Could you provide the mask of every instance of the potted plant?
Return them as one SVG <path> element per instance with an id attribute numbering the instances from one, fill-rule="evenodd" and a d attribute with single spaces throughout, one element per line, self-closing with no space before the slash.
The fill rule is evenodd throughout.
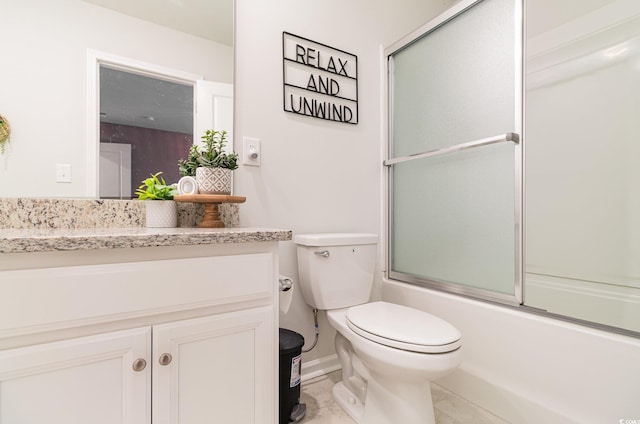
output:
<path id="1" fill-rule="evenodd" d="M 238 156 L 234 153 L 227 153 L 224 149 L 226 142 L 227 132 L 224 130 L 220 131 L 209 129 L 205 133 L 201 138 L 203 142 L 202 146 L 193 145 L 190 149 L 187 159 L 181 160 L 178 163 L 181 176 L 195 176 L 199 192 L 202 194 L 231 194 L 232 171 L 238 168 L 237 162 Z"/>
<path id="2" fill-rule="evenodd" d="M 168 185 L 164 179 L 160 176 L 163 172 L 158 172 L 143 180 L 141 185 L 135 190 L 139 200 L 151 200 L 145 203 L 146 215 L 146 227 L 164 228 L 177 226 L 177 207 L 173 198 L 177 193 L 177 189 L 175 184 Z"/>

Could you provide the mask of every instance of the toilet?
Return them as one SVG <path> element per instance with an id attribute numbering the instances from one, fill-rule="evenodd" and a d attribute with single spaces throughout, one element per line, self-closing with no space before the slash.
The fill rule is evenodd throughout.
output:
<path id="1" fill-rule="evenodd" d="M 455 327 L 443 320 L 420 310 L 386 302 L 368 302 L 373 281 L 377 250 L 378 236 L 374 234 L 342 233 L 297 235 L 293 236 L 297 249 L 300 284 L 305 302 L 313 308 L 326 311 L 329 323 L 336 329 L 335 347 L 342 367 L 342 380 L 333 387 L 334 400 L 359 424 L 431 424 L 435 423 L 429 382 L 455 371 L 461 361 L 461 334 Z"/>

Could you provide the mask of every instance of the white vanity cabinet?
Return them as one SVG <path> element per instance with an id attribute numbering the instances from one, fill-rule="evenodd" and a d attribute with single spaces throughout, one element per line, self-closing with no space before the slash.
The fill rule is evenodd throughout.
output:
<path id="1" fill-rule="evenodd" d="M 147 366 L 138 373 L 131 368 L 134 361 L 149 357 L 152 329 L 148 328 L 121 331 L 0 351 L 0 424 L 19 423 L 87 423 L 104 424 L 127 423 L 150 423 L 150 398 L 151 368 Z"/>
<path id="2" fill-rule="evenodd" d="M 272 356 L 264 348 L 273 346 L 273 314 L 271 308 L 258 308 L 202 318 L 165 324 L 154 327 L 153 338 L 152 416 L 154 424 L 187 423 L 255 423 L 272 422 L 276 400 L 273 396 L 278 384 L 273 380 L 274 365 Z"/>
<path id="3" fill-rule="evenodd" d="M 277 242 L 192 246 L 5 254 L 0 255 L 0 424 L 75 424 L 117 424 L 277 423 Z"/>

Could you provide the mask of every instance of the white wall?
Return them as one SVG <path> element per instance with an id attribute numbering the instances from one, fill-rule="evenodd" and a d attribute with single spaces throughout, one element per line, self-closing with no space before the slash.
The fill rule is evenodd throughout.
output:
<path id="1" fill-rule="evenodd" d="M 86 197 L 87 178 L 86 174 L 87 150 L 86 112 L 87 108 L 86 89 L 87 49 L 93 49 L 203 76 L 209 80 L 231 83 L 233 79 L 233 52 L 232 48 L 114 12 L 79 0 L 2 0 L 0 4 L 2 19 L 0 38 L 3 42 L 0 72 L 0 111 L 11 123 L 12 135 L 8 153 L 0 158 L 0 196 L 65 197 Z M 72 183 L 55 183 L 55 163 L 72 165 Z"/>
<path id="2" fill-rule="evenodd" d="M 235 147 L 239 152 L 243 136 L 260 138 L 262 142 L 262 167 L 242 167 L 235 174 L 235 194 L 247 196 L 247 202 L 240 207 L 242 225 L 269 226 L 291 229 L 296 233 L 321 232 L 364 232 L 379 233 L 380 218 L 381 138 L 381 46 L 386 46 L 422 24 L 453 1 L 432 1 L 404 0 L 400 2 L 379 0 L 304 2 L 296 0 L 238 0 L 236 4 Z M 289 32 L 352 53 L 358 57 L 359 124 L 353 125 L 329 122 L 283 112 L 282 62 L 282 31 Z M 311 343 L 314 333 L 311 309 L 304 303 L 299 289 L 289 313 L 281 316 L 281 326 L 299 332 Z M 304 356 L 303 362 L 333 354 L 333 332 L 321 313 L 321 334 L 319 346 Z M 295 246 L 290 242 L 281 244 L 281 273 L 298 280 Z"/>

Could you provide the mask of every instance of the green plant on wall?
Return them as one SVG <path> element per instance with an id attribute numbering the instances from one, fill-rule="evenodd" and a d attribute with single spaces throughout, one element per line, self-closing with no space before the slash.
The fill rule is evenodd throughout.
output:
<path id="1" fill-rule="evenodd" d="M 227 132 L 224 130 L 219 131 L 215 130 L 206 130 L 205 134 L 201 137 L 205 146 L 199 147 L 194 144 L 190 149 L 187 159 L 182 159 L 178 162 L 180 175 L 183 176 L 195 176 L 197 167 L 218 168 L 223 168 L 233 170 L 238 168 L 237 162 L 238 156 L 234 153 L 227 154 L 224 150 L 227 141 L 226 138 Z"/>
<path id="2" fill-rule="evenodd" d="M 9 143 L 10 139 L 11 128 L 7 120 L 0 114 L 0 154 L 4 154 L 6 149 L 7 144 Z"/>
<path id="3" fill-rule="evenodd" d="M 142 184 L 137 188 L 135 192 L 140 200 L 173 200 L 173 197 L 178 194 L 177 189 L 175 184 L 167 185 L 165 179 L 159 176 L 163 172 L 159 172 L 142 181 Z"/>

